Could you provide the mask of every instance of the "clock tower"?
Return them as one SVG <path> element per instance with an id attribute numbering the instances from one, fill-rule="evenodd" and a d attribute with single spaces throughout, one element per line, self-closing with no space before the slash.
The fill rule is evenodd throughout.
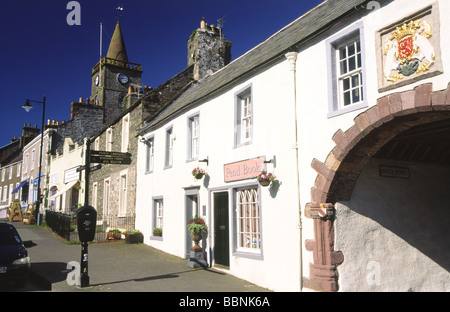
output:
<path id="1" fill-rule="evenodd" d="M 90 102 L 96 105 L 103 106 L 104 110 L 104 123 L 110 123 L 125 110 L 123 99 L 128 91 L 129 86 L 141 86 L 142 65 L 129 62 L 122 33 L 119 22 L 117 22 L 115 30 L 112 37 L 106 57 L 102 58 L 94 67 L 91 74 L 92 84 Z"/>

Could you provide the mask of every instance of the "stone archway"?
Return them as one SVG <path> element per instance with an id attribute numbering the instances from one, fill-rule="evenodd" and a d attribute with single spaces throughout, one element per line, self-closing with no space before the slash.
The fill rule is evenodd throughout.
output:
<path id="1" fill-rule="evenodd" d="M 339 251 L 334 251 L 334 203 L 349 200 L 356 182 L 364 167 L 383 146 L 404 131 L 416 126 L 450 118 L 450 83 L 445 90 L 432 92 L 432 84 L 423 84 L 410 91 L 392 94 L 378 99 L 377 104 L 357 116 L 354 120 L 354 124 L 347 131 L 338 130 L 332 138 L 336 145 L 327 157 L 324 163 L 314 158 L 311 165 L 317 173 L 315 183 L 311 190 L 311 202 L 305 206 L 305 216 L 314 220 L 314 240 L 305 241 L 305 248 L 313 253 L 313 263 L 310 263 L 310 277 L 304 280 L 304 286 L 313 289 L 321 291 L 335 291 L 339 289 L 338 283 L 337 266 L 343 262 L 345 256 Z"/>

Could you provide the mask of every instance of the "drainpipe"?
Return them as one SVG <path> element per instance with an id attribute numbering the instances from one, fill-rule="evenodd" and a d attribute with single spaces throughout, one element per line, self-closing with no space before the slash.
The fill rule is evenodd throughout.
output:
<path id="1" fill-rule="evenodd" d="M 298 52 L 289 52 L 284 55 L 290 63 L 290 69 L 293 73 L 293 81 L 294 89 L 293 87 L 294 95 L 293 93 L 294 107 L 295 129 L 295 146 L 294 146 L 296 154 L 296 165 L 297 173 L 296 178 L 297 176 L 297 194 L 299 217 L 299 227 L 300 249 L 300 291 L 304 290 L 303 289 L 303 260 L 302 262 L 303 257 L 302 252 L 302 215 L 301 211 L 300 190 L 299 165 L 299 159 L 298 136 L 298 132 L 297 109 L 297 94 L 296 90 L 297 86 L 296 81 L 296 64 Z"/>

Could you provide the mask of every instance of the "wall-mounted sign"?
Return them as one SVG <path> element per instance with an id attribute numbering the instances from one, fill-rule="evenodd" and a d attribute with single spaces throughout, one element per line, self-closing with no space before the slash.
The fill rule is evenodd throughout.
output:
<path id="1" fill-rule="evenodd" d="M 248 179 L 253 178 L 259 175 L 265 168 L 265 157 L 259 157 L 253 159 L 245 160 L 224 165 L 224 181 L 229 182 Z"/>
<path id="2" fill-rule="evenodd" d="M 409 168 L 403 167 L 382 166 L 381 166 L 380 167 L 380 176 L 384 177 L 403 178 L 410 178 L 410 172 Z"/>
<path id="3" fill-rule="evenodd" d="M 64 173 L 64 182 L 65 184 L 72 181 L 79 180 L 80 178 L 80 172 L 77 171 L 78 167 L 74 167 L 74 168 L 67 170 Z"/>

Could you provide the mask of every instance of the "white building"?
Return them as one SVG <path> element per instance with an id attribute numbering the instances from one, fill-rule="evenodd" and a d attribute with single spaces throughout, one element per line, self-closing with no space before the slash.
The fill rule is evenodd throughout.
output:
<path id="1" fill-rule="evenodd" d="M 84 190 L 85 186 L 84 179 L 84 172 L 81 167 L 85 165 L 85 144 L 73 143 L 72 138 L 66 138 L 64 141 L 64 146 L 62 152 L 52 156 L 51 159 L 51 166 L 49 176 L 49 193 L 48 208 L 53 211 L 63 212 L 68 214 L 73 213 L 80 207 L 80 204 L 84 204 Z"/>
<path id="2" fill-rule="evenodd" d="M 188 220 L 195 215 L 203 217 L 209 228 L 208 236 L 202 240 L 208 264 L 259 285 L 277 291 L 409 291 L 450 290 L 449 257 L 448 209 L 441 207 L 448 198 L 450 96 L 448 58 L 450 47 L 444 39 L 450 22 L 445 17 L 450 11 L 450 2 L 441 0 L 345 1 L 327 0 L 219 71 L 193 85 L 138 131 L 140 138 L 137 169 L 136 227 L 144 232 L 146 244 L 181 257 L 187 257 L 192 242 L 186 230 Z M 254 176 L 263 169 L 275 174 L 280 184 L 270 187 L 261 187 Z M 196 167 L 204 168 L 208 175 L 197 182 L 190 173 Z M 153 227 L 163 227 L 163 237 L 152 236 Z"/>

